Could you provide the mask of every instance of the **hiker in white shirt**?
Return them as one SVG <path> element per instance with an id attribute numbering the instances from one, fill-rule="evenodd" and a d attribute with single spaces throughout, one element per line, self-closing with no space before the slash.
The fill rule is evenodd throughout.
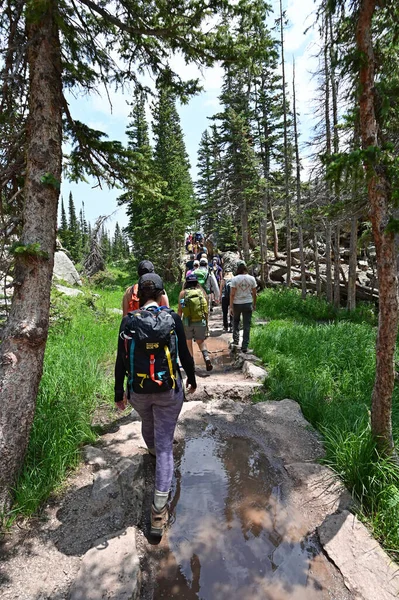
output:
<path id="1" fill-rule="evenodd" d="M 241 315 L 243 319 L 243 337 L 241 351 L 247 352 L 249 341 L 252 312 L 256 309 L 256 290 L 257 284 L 255 278 L 249 274 L 245 262 L 240 262 L 237 267 L 236 276 L 231 280 L 230 305 L 230 309 L 233 319 L 233 344 L 239 345 L 239 327 Z"/>

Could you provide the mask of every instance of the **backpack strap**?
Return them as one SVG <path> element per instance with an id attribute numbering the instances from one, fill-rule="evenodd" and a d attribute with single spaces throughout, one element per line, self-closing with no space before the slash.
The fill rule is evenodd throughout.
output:
<path id="1" fill-rule="evenodd" d="M 175 389 L 176 385 L 176 377 L 173 371 L 173 367 L 170 353 L 169 349 L 166 345 L 164 348 L 168 363 L 170 375 L 171 378 L 173 383 L 172 384 L 172 389 Z"/>

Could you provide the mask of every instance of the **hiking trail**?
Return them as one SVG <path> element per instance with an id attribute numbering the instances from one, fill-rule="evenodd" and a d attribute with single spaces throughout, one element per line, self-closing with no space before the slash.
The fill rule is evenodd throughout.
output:
<path id="1" fill-rule="evenodd" d="M 158 545 L 147 537 L 154 482 L 154 460 L 146 451 L 140 432 L 140 421 L 135 411 L 117 418 L 95 447 L 84 447 L 82 467 L 69 479 L 67 491 L 60 499 L 50 501 L 40 517 L 16 528 L 2 543 L 0 591 L 1 600 L 158 600 L 162 598 L 181 600 L 391 600 L 398 595 L 397 569 L 359 521 L 348 510 L 352 499 L 328 468 L 319 464 L 323 449 L 320 438 L 304 418 L 297 403 L 288 399 L 277 402 L 251 403 L 250 398 L 261 385 L 266 373 L 257 363 L 256 356 L 229 350 L 231 335 L 222 332 L 221 309 L 216 307 L 210 317 L 210 336 L 207 342 L 214 370 L 207 373 L 200 351 L 195 349 L 198 390 L 184 404 L 175 435 L 175 469 L 170 505 L 171 525 Z"/>

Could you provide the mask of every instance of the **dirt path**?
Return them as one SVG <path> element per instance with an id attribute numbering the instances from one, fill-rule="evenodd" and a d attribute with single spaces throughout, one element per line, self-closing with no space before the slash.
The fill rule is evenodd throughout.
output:
<path id="1" fill-rule="evenodd" d="M 114 429 L 102 437 L 98 446 L 85 448 L 83 466 L 71 480 L 68 491 L 61 501 L 48 505 L 42 517 L 17 530 L 3 543 L 0 594 L 1 600 L 129 600 L 139 598 L 143 600 L 173 599 L 180 600 L 315 600 L 394 599 L 398 590 L 395 570 L 362 526 L 346 510 L 350 502 L 349 496 L 337 483 L 331 472 L 317 463 L 323 452 L 319 438 L 302 416 L 299 406 L 291 400 L 252 404 L 249 397 L 261 384 L 245 376 L 241 365 L 246 357 L 237 353 L 233 364 L 227 344 L 232 336 L 222 333 L 220 307 L 211 317 L 209 347 L 215 367 L 211 373 L 206 373 L 200 353 L 195 355 L 199 387 L 193 401 L 185 403 L 176 433 L 175 468 L 171 498 L 171 526 L 159 545 L 148 537 L 148 519 L 154 481 L 154 461 L 145 451 L 140 432 L 140 423 L 135 412 L 116 421 Z M 255 376 L 261 373 L 252 367 L 250 355 L 244 371 Z"/>

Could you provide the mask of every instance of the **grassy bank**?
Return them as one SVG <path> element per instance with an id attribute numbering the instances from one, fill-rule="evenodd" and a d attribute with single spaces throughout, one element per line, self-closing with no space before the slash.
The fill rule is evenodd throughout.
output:
<path id="1" fill-rule="evenodd" d="M 60 294 L 56 291 L 52 291 L 51 325 L 45 354 L 44 369 L 37 400 L 37 406 L 24 467 L 15 490 L 15 503 L 12 513 L 5 517 L 5 523 L 11 524 L 17 516 L 33 514 L 52 493 L 60 489 L 67 476 L 80 462 L 80 449 L 84 444 L 96 442 L 98 429 L 92 425 L 94 413 L 99 409 L 109 411 L 109 419 L 113 418 L 114 403 L 113 398 L 113 372 L 116 353 L 117 335 L 121 317 L 115 309 L 120 309 L 124 289 L 133 282 L 124 270 L 112 269 L 105 273 L 98 274 L 91 285 L 84 287 L 84 295 L 72 298 Z M 180 285 L 167 285 L 171 306 L 176 309 Z"/>
<path id="2" fill-rule="evenodd" d="M 299 402 L 306 418 L 323 434 L 326 448 L 326 462 L 338 473 L 360 503 L 363 517 L 367 517 L 377 537 L 393 552 L 399 552 L 399 471 L 389 461 L 379 457 L 370 433 L 369 422 L 370 403 L 375 373 L 375 331 L 376 316 L 370 306 L 362 306 L 351 316 L 344 310 L 336 311 L 325 302 L 314 298 L 303 301 L 295 290 L 267 290 L 259 297 L 258 314 L 262 319 L 272 319 L 267 325 L 256 327 L 251 335 L 251 345 L 267 366 L 270 375 L 267 381 L 266 398 L 275 399 L 291 398 Z M 399 443 L 399 392 L 395 387 L 394 396 L 393 421 L 395 442 Z"/>

